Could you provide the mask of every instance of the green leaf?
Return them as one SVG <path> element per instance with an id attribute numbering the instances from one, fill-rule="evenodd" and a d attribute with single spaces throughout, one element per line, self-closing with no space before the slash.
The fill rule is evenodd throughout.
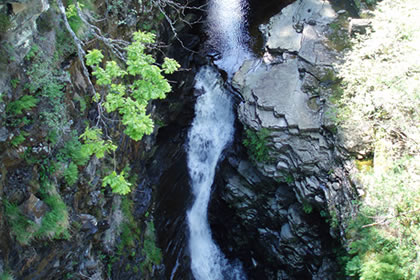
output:
<path id="1" fill-rule="evenodd" d="M 104 57 L 101 51 L 97 49 L 92 49 L 94 50 L 89 50 L 86 56 L 86 65 L 91 66 L 95 66 L 99 64 L 102 60 Z"/>
<path id="2" fill-rule="evenodd" d="M 124 177 L 124 172 L 122 172 L 118 175 L 115 170 L 112 173 L 108 175 L 103 178 L 102 186 L 105 187 L 109 185 L 114 193 L 121 194 L 119 195 L 124 195 L 128 194 L 131 190 L 130 188 L 132 184 L 126 181 Z"/>
<path id="3" fill-rule="evenodd" d="M 164 60 L 164 64 L 163 62 L 162 67 L 163 69 L 165 74 L 172 74 L 180 68 L 180 64 L 175 60 L 170 58 L 165 57 Z"/>

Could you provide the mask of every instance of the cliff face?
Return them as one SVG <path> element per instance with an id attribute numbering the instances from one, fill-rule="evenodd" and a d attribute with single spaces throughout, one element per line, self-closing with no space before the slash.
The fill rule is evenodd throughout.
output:
<path id="1" fill-rule="evenodd" d="M 336 130 L 329 116 L 331 97 L 336 85 L 334 65 L 340 62 L 340 49 L 336 43 L 345 44 L 347 33 L 342 26 L 349 14 L 344 10 L 334 9 L 328 1 L 311 1 L 301 0 L 287 6 L 259 29 L 264 34 L 265 52 L 262 58 L 246 61 L 233 78 L 233 85 L 243 97 L 238 106 L 238 119 L 244 127 L 242 134 L 250 160 L 244 155 L 244 151 L 239 147 L 236 153 L 229 153 L 221 168 L 217 191 L 212 208 L 214 212 L 213 225 L 215 229 L 224 228 L 223 224 L 233 225 L 231 229 L 226 229 L 216 237 L 224 246 L 235 249 L 247 267 L 252 278 L 281 279 L 337 279 L 338 268 L 334 251 L 339 247 L 340 239 L 345 240 L 344 231 L 346 221 L 355 211 L 352 201 L 358 195 L 355 185 L 349 178 L 355 167 L 347 160 L 352 150 L 353 155 L 364 152 L 357 149 L 355 138 L 346 142 L 336 134 Z M 218 222 L 216 209 L 224 209 L 231 214 Z"/>
<path id="2" fill-rule="evenodd" d="M 166 135 L 166 127 L 186 126 L 192 99 L 188 94 L 193 82 L 192 71 L 185 71 L 171 76 L 174 81 L 172 94 L 166 100 L 149 105 L 148 111 L 156 122 L 154 132 L 139 142 L 130 141 L 123 133 L 124 128 L 110 116 L 104 123 L 103 139 L 112 139 L 118 147 L 114 154 L 108 154 L 103 159 L 93 156 L 86 159 L 78 158 L 84 144 L 80 136 L 88 125 L 92 127 L 98 124 L 98 104 L 93 101 L 88 81 L 80 62 L 74 39 L 68 31 L 56 1 L 38 0 L 4 1 L 0 6 L 0 38 L 1 42 L 0 81 L 0 202 L 0 276 L 18 279 L 154 279 L 163 277 L 162 254 L 156 243 L 156 232 L 154 224 L 154 183 L 166 167 L 154 161 L 157 146 L 172 139 L 159 140 L 157 134 Z M 167 56 L 175 58 L 186 69 L 194 68 L 193 56 L 190 50 L 196 48 L 200 40 L 195 31 L 185 23 L 178 23 L 175 27 L 185 48 L 173 37 L 174 31 L 155 6 L 137 1 L 112 2 L 106 1 L 80 1 L 86 18 L 107 38 L 130 41 L 132 33 L 138 29 L 155 30 L 159 41 L 170 45 L 164 49 Z M 69 23 L 85 50 L 95 48 L 106 49 L 105 41 L 91 38 L 91 31 L 72 10 L 71 0 L 64 3 Z M 101 185 L 101 178 L 113 170 L 125 170 L 126 178 L 132 185 L 132 193 L 120 197 Z M 185 9 L 186 19 L 193 21 L 199 15 Z M 117 59 L 112 52 L 105 51 L 106 59 Z M 175 19 L 176 11 L 168 9 L 166 14 Z M 160 51 L 153 54 L 160 60 Z"/>

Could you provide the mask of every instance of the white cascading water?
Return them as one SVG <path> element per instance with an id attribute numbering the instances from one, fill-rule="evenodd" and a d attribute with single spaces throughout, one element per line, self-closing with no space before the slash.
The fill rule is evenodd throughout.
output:
<path id="1" fill-rule="evenodd" d="M 206 66 L 201 68 L 196 77 L 196 89 L 204 93 L 197 98 L 195 109 L 195 117 L 189 132 L 187 149 L 188 159 L 188 167 L 191 179 L 191 184 L 195 200 L 192 207 L 187 214 L 190 237 L 189 246 L 191 257 L 191 269 L 196 280 L 220 280 L 224 279 L 241 280 L 246 279 L 241 264 L 230 264 L 218 247 L 213 241 L 207 215 L 210 196 L 216 168 L 218 162 L 224 149 L 232 140 L 234 132 L 234 117 L 230 93 L 225 88 L 219 73 L 214 67 Z M 246 45 L 247 35 L 244 25 L 245 19 L 245 0 L 210 0 L 209 6 L 208 25 L 209 44 L 220 53 L 220 57 L 216 62 L 217 66 L 227 72 L 230 78 L 237 71 L 244 60 L 251 56 Z"/>

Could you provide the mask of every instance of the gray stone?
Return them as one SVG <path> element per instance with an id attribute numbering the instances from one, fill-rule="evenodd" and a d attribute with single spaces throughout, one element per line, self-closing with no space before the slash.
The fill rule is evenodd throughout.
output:
<path id="1" fill-rule="evenodd" d="M 302 44 L 300 49 L 298 55 L 306 61 L 312 64 L 317 65 L 330 65 L 334 63 L 336 59 L 332 52 L 327 49 L 324 44 L 325 39 L 322 35 L 321 28 L 317 26 L 306 25 L 303 33 Z"/>
<path id="2" fill-rule="evenodd" d="M 9 131 L 6 129 L 8 128 L 2 127 L 0 129 L 0 142 L 4 142 L 8 139 L 9 135 Z"/>
<path id="3" fill-rule="evenodd" d="M 82 226 L 81 229 L 89 234 L 93 234 L 97 232 L 98 231 L 97 224 L 98 224 L 97 219 L 93 216 L 89 214 L 80 214 L 79 217 L 80 217 Z"/>
<path id="4" fill-rule="evenodd" d="M 349 25 L 348 30 L 349 34 L 353 35 L 357 33 L 360 34 L 365 34 L 367 29 L 371 24 L 371 20 L 370 19 L 366 19 L 352 18 L 349 23 Z"/>
<path id="5" fill-rule="evenodd" d="M 36 21 L 40 14 L 48 10 L 49 8 L 49 4 L 48 0 L 23 0 L 18 2 L 13 0 L 12 7 L 14 14 L 11 19 L 11 26 L 8 33 L 10 35 L 5 39 L 13 46 L 15 53 L 15 58 L 18 63 L 23 60 L 24 57 L 30 49 L 32 44 L 34 34 L 37 32 Z"/>
<path id="6" fill-rule="evenodd" d="M 242 68 L 235 74 L 234 79 L 247 105 L 251 105 L 256 101 L 256 115 L 260 119 L 263 126 L 271 129 L 288 127 L 296 127 L 302 130 L 317 130 L 321 124 L 319 115 L 313 112 L 309 109 L 308 104 L 309 97 L 300 90 L 301 83 L 298 70 L 297 59 L 290 59 L 284 63 L 269 66 L 261 65 L 261 64 L 251 71 L 246 71 L 250 68 Z M 245 114 L 249 116 L 249 110 L 244 106 L 239 106 L 240 115 Z"/>
<path id="7" fill-rule="evenodd" d="M 293 52 L 294 51 L 298 51 L 300 48 L 301 39 L 302 35 L 296 32 L 294 28 L 295 23 L 294 20 L 294 16 L 299 6 L 299 1 L 297 1 L 293 4 L 288 6 L 281 11 L 281 13 L 271 18 L 268 24 L 260 26 L 260 30 L 268 37 L 266 40 L 266 47 L 271 50 L 279 50 L 277 51 L 285 50 Z"/>
<path id="8" fill-rule="evenodd" d="M 266 47 L 271 50 L 280 51 L 298 52 L 300 50 L 302 42 L 302 34 L 308 26 L 320 25 L 325 25 L 334 20 L 337 16 L 328 1 L 320 0 L 298 0 L 284 8 L 279 14 L 271 18 L 267 25 L 261 25 L 260 28 L 265 37 L 266 43 Z"/>
<path id="9" fill-rule="evenodd" d="M 292 232 L 290 228 L 289 223 L 288 225 L 287 223 L 283 225 L 281 229 L 281 238 L 284 240 L 289 240 L 295 238 L 295 237 Z"/>

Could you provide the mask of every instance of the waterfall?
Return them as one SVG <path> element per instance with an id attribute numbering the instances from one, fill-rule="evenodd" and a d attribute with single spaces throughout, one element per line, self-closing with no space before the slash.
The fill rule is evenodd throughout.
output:
<path id="1" fill-rule="evenodd" d="M 224 149 L 232 140 L 234 132 L 234 118 L 231 95 L 225 87 L 219 73 L 214 67 L 203 66 L 197 74 L 195 88 L 203 94 L 197 98 L 197 102 L 195 106 L 195 116 L 188 137 L 187 152 L 188 158 L 187 162 L 191 180 L 191 185 L 194 196 L 194 201 L 192 207 L 187 213 L 187 217 L 190 236 L 189 241 L 189 246 L 191 258 L 191 269 L 196 280 L 220 280 L 224 279 L 241 280 L 246 278 L 241 265 L 229 263 L 212 238 L 207 215 L 209 201 L 216 168 L 218 162 Z M 237 71 L 242 63 L 250 54 L 246 45 L 247 37 L 244 24 L 244 17 L 246 8 L 243 0 L 210 0 L 207 23 L 208 43 L 221 54 L 215 62 L 217 66 L 227 72 L 230 78 Z"/>

